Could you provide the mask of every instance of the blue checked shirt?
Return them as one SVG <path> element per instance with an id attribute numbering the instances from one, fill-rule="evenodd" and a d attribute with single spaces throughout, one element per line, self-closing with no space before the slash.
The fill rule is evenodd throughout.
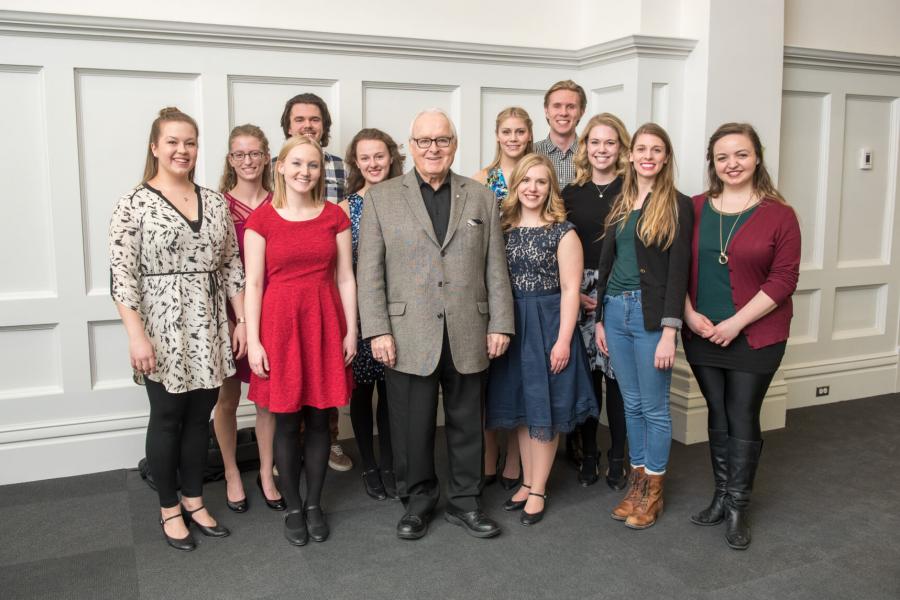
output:
<path id="1" fill-rule="evenodd" d="M 345 185 L 346 175 L 343 160 L 339 157 L 324 151 L 325 163 L 325 167 L 324 171 L 325 177 L 325 196 L 328 201 L 336 204 L 344 199 Z"/>
<path id="2" fill-rule="evenodd" d="M 561 190 L 573 181 L 575 177 L 575 169 L 573 161 L 577 146 L 577 138 L 567 150 L 562 150 L 555 145 L 548 135 L 548 137 L 534 144 L 534 151 L 539 154 L 542 154 L 548 157 L 555 168 Z"/>

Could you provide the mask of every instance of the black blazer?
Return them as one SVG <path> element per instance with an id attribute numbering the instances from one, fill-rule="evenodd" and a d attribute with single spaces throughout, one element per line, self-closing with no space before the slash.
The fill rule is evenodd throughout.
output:
<path id="1" fill-rule="evenodd" d="M 643 317 L 646 331 L 658 330 L 665 326 L 681 327 L 686 293 L 689 279 L 694 216 L 693 206 L 689 197 L 677 191 L 678 227 L 675 238 L 669 249 L 663 250 L 656 246 L 647 247 L 635 235 L 635 247 L 639 270 Z M 604 234 L 598 276 L 598 296 L 597 319 L 603 319 L 603 299 L 616 255 L 616 223 L 607 227 Z M 653 202 L 651 193 L 641 210 L 641 218 L 647 202 Z"/>

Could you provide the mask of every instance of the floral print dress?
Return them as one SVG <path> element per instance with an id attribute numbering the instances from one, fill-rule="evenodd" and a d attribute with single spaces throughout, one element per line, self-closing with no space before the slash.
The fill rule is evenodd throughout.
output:
<path id="1" fill-rule="evenodd" d="M 198 201 L 198 220 L 191 222 L 158 191 L 146 184 L 142 184 L 121 198 L 114 209 L 109 228 L 110 290 L 113 300 L 139 313 L 157 359 L 157 372 L 145 376 L 158 382 L 170 393 L 181 393 L 196 389 L 211 389 L 220 386 L 224 378 L 234 374 L 235 369 L 228 329 L 226 297 L 233 297 L 244 289 L 244 275 L 234 229 L 226 202 L 218 193 L 195 185 Z"/>

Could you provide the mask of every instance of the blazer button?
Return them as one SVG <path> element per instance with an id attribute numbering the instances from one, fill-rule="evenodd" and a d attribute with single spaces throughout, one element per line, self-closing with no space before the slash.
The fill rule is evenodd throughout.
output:
<path id="1" fill-rule="evenodd" d="M 646 272 L 647 271 L 643 268 L 640 268 L 639 271 L 641 274 L 645 274 Z"/>
<path id="2" fill-rule="evenodd" d="M 443 282 L 441 281 L 439 281 L 437 285 L 439 286 L 437 287 L 443 287 Z"/>
<path id="3" fill-rule="evenodd" d="M 442 249 L 440 253 L 441 257 L 445 257 L 446 256 L 446 252 L 447 251 L 443 250 Z"/>
<path id="4" fill-rule="evenodd" d="M 437 317 L 438 319 L 442 319 L 444 318 L 444 314 L 442 313 L 438 313 Z"/>

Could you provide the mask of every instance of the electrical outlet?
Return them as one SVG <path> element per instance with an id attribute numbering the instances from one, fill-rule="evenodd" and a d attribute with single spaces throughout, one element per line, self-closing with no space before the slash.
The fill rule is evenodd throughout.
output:
<path id="1" fill-rule="evenodd" d="M 830 386 L 820 386 L 816 388 L 816 394 L 815 392 L 816 397 L 828 396 L 830 392 Z"/>

